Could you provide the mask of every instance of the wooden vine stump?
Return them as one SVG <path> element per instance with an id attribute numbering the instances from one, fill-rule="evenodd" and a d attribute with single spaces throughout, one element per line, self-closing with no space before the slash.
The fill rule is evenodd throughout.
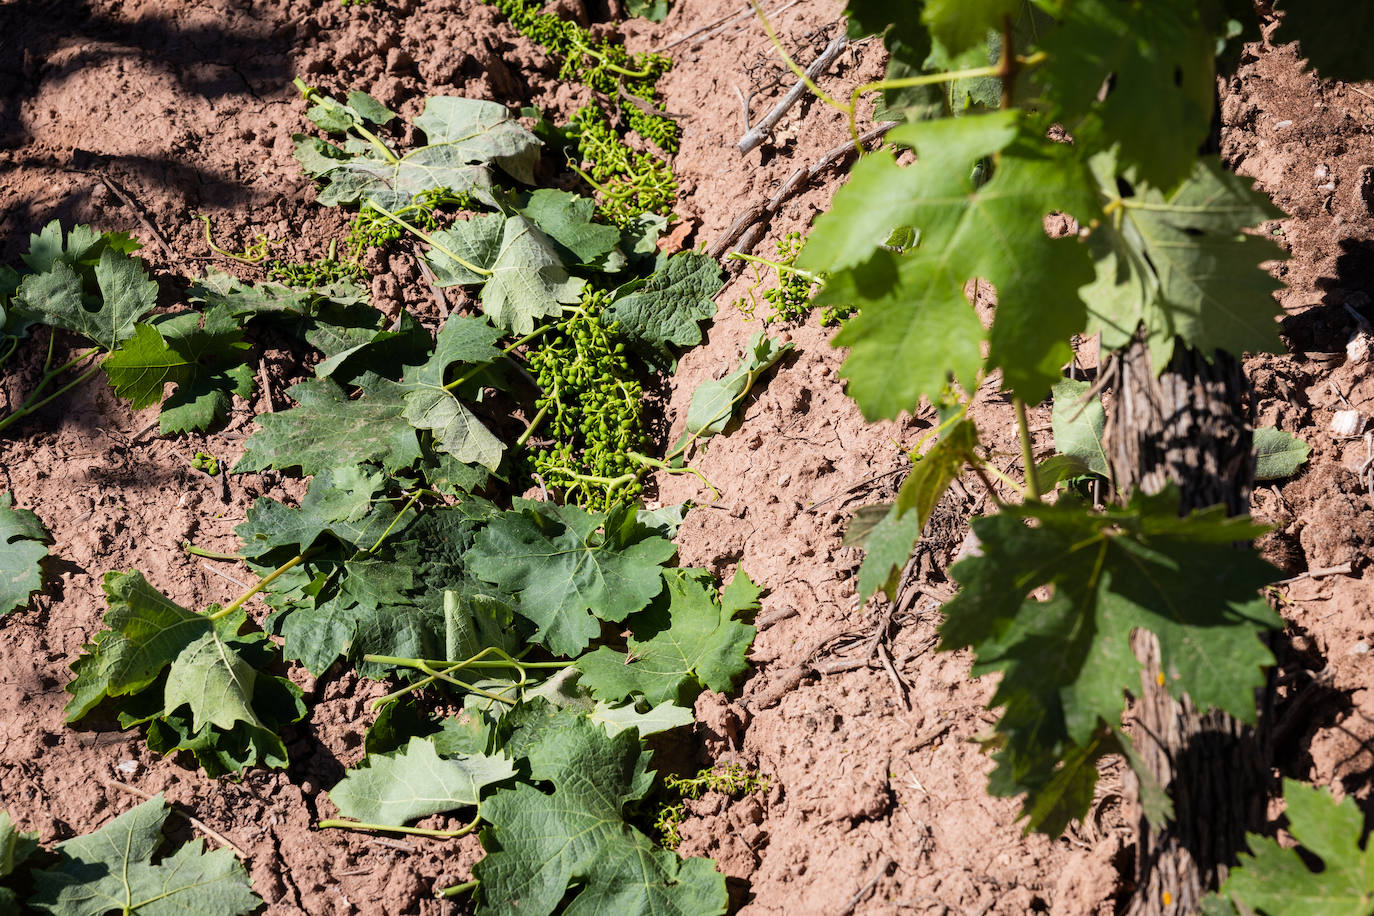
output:
<path id="1" fill-rule="evenodd" d="M 1268 783 L 1267 753 L 1261 734 L 1220 711 L 1198 712 L 1187 698 L 1176 702 L 1155 679 L 1161 669 L 1158 640 L 1149 632 L 1136 632 L 1132 645 L 1143 666 L 1141 692 L 1132 708 L 1131 734 L 1137 752 L 1174 804 L 1173 820 L 1153 826 L 1140 816 L 1136 856 L 1136 886 L 1127 913 L 1131 916 L 1180 916 L 1197 912 L 1202 898 L 1223 881 L 1237 851 L 1244 849 L 1245 832 L 1262 827 Z M 1112 398 L 1103 442 L 1118 490 L 1156 493 L 1172 482 L 1180 489 L 1180 513 L 1224 503 L 1231 515 L 1247 512 L 1254 471 L 1247 382 L 1236 359 L 1219 351 L 1210 362 L 1178 341 L 1166 371 L 1156 375 L 1144 337 L 1139 333 L 1130 345 L 1114 354 L 1103 371 L 1112 374 Z"/>

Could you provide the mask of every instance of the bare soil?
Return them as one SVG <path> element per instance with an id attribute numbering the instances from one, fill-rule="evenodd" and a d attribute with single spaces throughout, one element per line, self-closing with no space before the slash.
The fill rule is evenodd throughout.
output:
<path id="1" fill-rule="evenodd" d="M 1111 913 L 1130 888 L 1130 836 L 1118 770 L 1107 766 L 1091 817 L 1057 841 L 1021 834 L 1015 801 L 986 795 L 988 760 L 972 740 L 990 726 L 991 682 L 969 677 L 969 657 L 934 651 L 946 570 L 988 493 L 968 478 L 942 502 L 896 605 L 856 606 L 857 550 L 841 546 L 842 527 L 857 506 L 889 497 L 931 417 L 865 425 L 837 376 L 842 357 L 814 321 L 784 329 L 797 349 L 749 400 L 741 418 L 696 460 L 721 497 L 690 514 L 679 538 L 681 562 L 728 574 L 738 566 L 767 586 L 751 675 L 736 698 L 704 694 L 686 753 L 692 766 L 736 760 L 765 774 L 770 788 L 741 799 L 709 794 L 691 804 L 681 852 L 716 857 L 742 913 Z M 570 114 L 578 101 L 542 55 L 478 0 L 381 0 L 369 7 L 297 0 L 9 0 L 0 10 L 0 257 L 12 263 L 31 233 L 53 218 L 137 234 L 172 300 L 209 264 L 240 269 L 210 255 L 197 213 L 210 217 L 220 244 L 237 248 L 264 232 L 285 260 L 320 257 L 346 217 L 319 205 L 291 155 L 291 134 L 305 127 L 293 75 L 330 89 L 363 88 L 410 116 L 428 94 L 464 94 Z M 268 385 L 213 435 L 158 439 L 154 410 L 132 413 L 98 379 L 68 394 L 0 439 L 0 488 L 37 513 L 55 536 L 44 594 L 0 623 L 0 807 L 47 843 L 88 831 L 139 800 L 116 783 L 168 798 L 239 845 L 269 913 L 461 913 L 466 904 L 433 900 L 433 888 L 466 879 L 481 850 L 475 838 L 445 842 L 320 831 L 312 824 L 334 812 L 324 793 L 361 754 L 369 701 L 386 688 L 344 672 L 316 680 L 295 671 L 313 711 L 287 735 L 292 769 L 218 780 L 148 751 L 136 732 L 63 725 L 69 664 L 99 627 L 105 571 L 136 569 L 186 607 L 234 598 L 249 575 L 242 567 L 188 556 L 183 543 L 233 552 L 233 530 L 256 497 L 296 498 L 301 484 L 274 474 L 209 478 L 189 466 L 197 450 L 235 461 L 258 413 L 284 405 L 283 389 L 309 370 L 266 339 L 257 345 Z M 1311 460 L 1296 478 L 1256 489 L 1254 514 L 1276 527 L 1264 550 L 1293 580 L 1274 593 L 1286 620 L 1276 774 L 1303 778 L 1370 802 L 1374 728 L 1374 610 L 1367 562 L 1374 539 L 1370 435 L 1337 440 L 1327 430 L 1336 409 L 1374 413 L 1370 367 L 1337 358 L 1374 296 L 1374 86 L 1326 85 L 1303 73 L 1293 48 L 1254 46 L 1224 92 L 1223 156 L 1292 215 L 1267 227 L 1293 254 L 1279 266 L 1289 354 L 1250 358 L 1257 422 L 1276 424 L 1311 443 Z M 663 25 L 634 21 L 623 28 L 634 50 L 669 46 L 677 64 L 663 82 L 668 110 L 687 115 L 677 170 L 682 186 L 680 245 L 711 244 L 739 214 L 848 137 L 841 115 L 816 102 L 798 105 L 763 147 L 741 157 L 733 144 L 789 87 L 759 24 L 737 0 L 681 0 Z M 695 384 L 733 368 L 760 322 L 732 306 L 755 282 L 744 270 L 725 289 L 706 344 L 686 354 L 668 392 L 668 420 L 681 417 Z M 377 306 L 438 318 L 411 251 L 370 262 Z M 839 0 L 801 0 L 773 20 L 789 47 L 806 61 L 841 27 Z M 823 209 L 843 177 L 831 169 L 780 208 L 758 253 Z M 973 415 L 1005 468 L 1020 462 L 1009 406 L 989 388 L 978 393 Z M 873 40 L 848 49 L 821 82 L 840 94 L 882 72 L 882 48 Z M 0 395 L 7 411 L 32 384 L 47 340 L 41 333 L 9 366 Z M 692 477 L 659 480 L 659 502 L 708 496 Z M 1047 409 L 1032 414 L 1039 452 L 1051 450 Z"/>

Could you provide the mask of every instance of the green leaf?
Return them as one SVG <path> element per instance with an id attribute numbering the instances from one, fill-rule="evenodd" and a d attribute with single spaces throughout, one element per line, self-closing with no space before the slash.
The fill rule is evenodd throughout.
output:
<path id="1" fill-rule="evenodd" d="M 691 724 L 695 721 L 692 710 L 666 700 L 641 713 L 632 702 L 617 707 L 600 700 L 588 714 L 589 719 L 602 725 L 606 730 L 608 735 L 613 736 L 624 730 L 634 728 L 642 738 Z"/>
<path id="2" fill-rule="evenodd" d="M 403 415 L 414 427 L 433 431 L 438 448 L 461 462 L 481 465 L 494 472 L 499 465 L 504 446 L 445 386 L 445 373 L 451 365 L 457 363 L 469 368 L 493 362 L 503 355 L 494 345 L 501 333 L 482 319 L 454 317 L 447 320 L 437 337 L 434 353 L 424 365 L 408 369 L 402 383 L 408 388 Z"/>
<path id="3" fill-rule="evenodd" d="M 975 675 L 997 671 L 1002 677 L 989 706 L 1005 708 L 997 727 L 1000 746 L 989 790 L 1004 795 L 1028 793 L 1023 814 L 1032 815 L 1030 829 L 1057 825 L 1063 812 L 1045 822 L 1040 793 L 1054 787 L 1057 762 L 1090 748 L 1103 726 L 1121 722 L 1126 693 L 1139 690 L 1140 666 L 1130 648 L 1130 633 L 1138 627 L 1154 632 L 1160 643 L 1163 671 L 1151 673 L 1176 697 L 1186 692 L 1200 709 L 1217 707 L 1244 721 L 1255 721 L 1254 689 L 1264 683 L 1263 669 L 1274 661 L 1259 635 L 1282 623 L 1257 592 L 1276 572 L 1254 552 L 1235 548 L 1266 530 L 1244 518 L 1225 519 L 1223 506 L 1177 517 L 1177 491 L 1169 488 L 1154 496 L 1136 495 L 1129 506 L 1088 513 L 1076 504 L 1024 504 L 972 522 L 981 550 L 951 567 L 962 590 L 945 606 L 946 620 L 941 629 L 943 649 L 976 648 Z M 1053 590 L 1047 601 L 1032 600 L 1030 593 L 1047 585 Z"/>
<path id="4" fill-rule="evenodd" d="M 370 754 L 359 768 L 350 769 L 328 795 L 344 817 L 375 825 L 402 826 L 420 818 L 476 804 L 485 787 L 515 776 L 515 768 L 506 758 L 475 755 L 440 756 L 433 741 L 412 736 L 404 750 L 389 754 Z"/>
<path id="5" fill-rule="evenodd" d="M 199 313 L 190 312 L 164 318 L 153 324 L 137 324 L 134 335 L 102 363 L 116 394 L 129 400 L 136 411 L 161 401 L 165 384 L 178 386 L 165 402 L 159 419 L 162 434 L 206 429 L 226 417 L 235 394 L 245 398 L 252 394 L 254 383 L 252 369 L 243 363 L 243 354 L 251 346 L 242 340 L 242 328 L 223 305 L 206 312 L 202 328 Z"/>
<path id="6" fill-rule="evenodd" d="M 363 396 L 351 401 L 340 387 L 329 379 L 308 379 L 291 387 L 286 393 L 299 404 L 295 408 L 257 416 L 258 429 L 246 440 L 243 457 L 234 466 L 233 473 L 298 467 L 309 476 L 330 468 L 376 461 L 389 472 L 408 468 L 422 456 L 414 427 L 405 418 L 407 388 L 370 373 L 358 380 Z"/>
<path id="7" fill-rule="evenodd" d="M 1090 467 L 1080 458 L 1066 455 L 1053 455 L 1036 464 L 1036 479 L 1038 486 L 1038 495 L 1043 496 L 1053 491 L 1064 481 L 1094 473 Z"/>
<path id="8" fill-rule="evenodd" d="M 1105 423 L 1105 410 L 1097 395 L 1085 403 L 1083 399 L 1092 386 L 1090 382 L 1065 379 L 1054 385 L 1051 423 L 1055 447 L 1062 455 L 1079 460 L 1093 473 L 1106 477 L 1110 475 L 1110 469 L 1103 442 Z"/>
<path id="9" fill-rule="evenodd" d="M 106 350 L 114 350 L 120 342 L 134 335 L 134 324 L 156 305 L 157 284 L 149 278 L 140 259 L 106 248 L 95 265 L 94 274 L 97 294 L 87 295 L 84 291 L 82 277 L 63 260 L 54 261 L 46 271 L 25 277 L 16 296 L 16 303 L 42 323 L 80 334 Z"/>
<path id="10" fill-rule="evenodd" d="M 1167 189 L 1189 176 L 1210 126 L 1215 99 L 1216 36 L 1206 28 L 1196 0 L 1077 0 L 1042 45 L 1050 60 L 1032 73 L 1053 106 L 1052 117 L 1062 123 L 1086 157 L 1102 150 L 1115 150 L 1121 161 L 1154 186 Z"/>
<path id="11" fill-rule="evenodd" d="M 48 554 L 47 545 L 52 543 L 52 539 L 36 515 L 29 510 L 13 508 L 13 493 L 0 492 L 0 616 L 27 605 L 31 596 L 43 587 L 42 561 Z"/>
<path id="12" fill-rule="evenodd" d="M 901 514 L 894 503 L 867 534 L 864 543 L 865 555 L 859 571 L 859 589 L 862 602 L 879 590 L 883 591 L 891 601 L 895 599 L 899 576 L 911 555 L 923 527 L 921 517 L 912 513 Z"/>
<path id="13" fill-rule="evenodd" d="M 957 53 L 984 42 L 989 31 L 1002 29 L 1004 17 L 1015 17 L 1023 0 L 925 0 L 921 17 L 933 37 L 952 53 Z"/>
<path id="14" fill-rule="evenodd" d="M 536 625 L 534 637 L 558 655 L 577 655 L 600 633 L 600 620 L 618 622 L 647 605 L 663 588 L 663 565 L 674 556 L 676 548 L 666 538 L 634 532 L 634 509 L 618 508 L 607 514 L 586 512 L 577 507 L 520 501 L 517 509 L 500 514 L 478 533 L 466 562 L 472 573 L 519 597 L 518 613 Z"/>
<path id="15" fill-rule="evenodd" d="M 356 549 L 369 548 L 396 519 L 395 510 L 386 502 L 373 502 L 383 485 L 383 476 L 357 467 L 325 469 L 316 474 L 298 508 L 291 508 L 266 497 L 260 497 L 246 513 L 246 521 L 234 530 L 243 543 L 238 553 L 245 558 L 262 558 L 280 548 L 290 547 L 292 553 L 302 553 L 312 547 L 320 536 L 327 532 Z"/>
<path id="16" fill-rule="evenodd" d="M 113 700 L 123 727 L 149 721 L 149 747 L 161 751 L 191 750 L 210 776 L 235 771 L 255 762 L 284 767 L 288 755 L 278 731 L 286 724 L 300 719 L 305 712 L 300 689 L 286 679 L 261 672 L 275 658 L 276 648 L 262 633 L 235 636 L 247 621 L 243 611 L 217 621 L 181 607 L 153 588 L 140 572 L 106 574 L 104 585 L 110 608 L 104 618 L 105 628 L 83 647 L 83 655 L 71 665 L 76 677 L 67 688 L 73 696 L 66 709 L 68 723 L 83 718 L 105 699 Z"/>
<path id="17" fill-rule="evenodd" d="M 836 197 L 833 211 L 821 217 L 798 262 L 804 269 L 832 274 L 818 302 L 860 306 L 834 342 L 851 350 L 845 365 L 850 394 L 870 420 L 914 409 L 922 396 L 935 399 L 950 377 L 971 391 L 982 366 L 983 327 L 964 292 L 975 278 L 992 284 L 999 301 L 989 340 L 988 367 L 1001 367 L 1004 386 L 1029 403 L 1041 401 L 1072 354 L 1067 339 L 1082 329 L 1086 313 L 1076 290 L 1092 279 L 1085 249 L 1073 238 L 1052 239 L 1042 230 L 1045 217 L 1058 211 L 1088 222 L 1098 211 L 1087 172 L 1073 162 L 1073 147 L 1037 136 L 1017 111 L 1000 112 L 898 126 L 888 138 L 916 149 L 916 164 L 900 168 L 890 152 L 864 157 Z M 910 226 L 921 232 L 919 244 L 900 256 L 879 248 L 897 227 Z M 985 158 L 1001 153 L 991 179 L 981 186 L 974 171 Z"/>
<path id="18" fill-rule="evenodd" d="M 7 812 L 0 810 L 0 879 L 13 873 L 38 847 L 37 833 L 16 830 Z M 0 903 L 5 903 L 4 889 L 0 888 Z M 15 902 L 11 897 L 9 903 Z"/>
<path id="19" fill-rule="evenodd" d="M 684 347 L 695 346 L 703 340 L 700 322 L 713 318 L 716 313 L 715 297 L 723 286 L 720 268 L 714 259 L 701 252 L 687 251 L 671 256 L 648 278 L 631 282 L 616 290 L 615 299 L 602 314 L 602 321 L 608 325 L 616 322 L 618 333 L 633 346 L 663 359 L 670 358 L 669 345 Z"/>
<path id="20" fill-rule="evenodd" d="M 594 223 L 595 201 L 570 192 L 546 188 L 541 188 L 532 192 L 526 205 L 519 211 L 549 237 L 572 253 L 575 263 L 589 265 L 613 251 L 620 242 L 620 231 L 617 227 Z"/>
<path id="21" fill-rule="evenodd" d="M 895 600 L 898 578 L 935 507 L 969 460 L 978 441 L 976 428 L 972 422 L 960 419 L 945 430 L 936 443 L 923 455 L 916 458 L 913 468 L 906 478 L 888 515 L 871 530 L 866 542 L 866 553 L 859 577 L 859 601 L 864 602 L 880 588 L 890 600 Z"/>
<path id="22" fill-rule="evenodd" d="M 483 282 L 480 299 L 483 310 L 500 329 L 526 335 L 533 330 L 538 319 L 561 315 L 562 304 L 577 302 L 584 280 L 569 276 L 553 244 L 536 226 L 523 216 L 510 216 L 502 222 L 498 213 L 457 223 L 449 229 L 434 233 L 433 237 L 437 243 L 488 273 L 474 273 L 437 248 L 432 248 L 425 254 L 440 286 Z M 500 227 L 499 244 L 495 232 Z"/>
<path id="23" fill-rule="evenodd" d="M 1247 911 L 1269 916 L 1367 916 L 1374 908 L 1374 850 L 1360 848 L 1364 834 L 1364 817 L 1352 796 L 1335 803 L 1328 789 L 1284 779 L 1284 794 L 1289 831 L 1309 856 L 1307 860 L 1295 849 L 1283 849 L 1273 838 L 1249 835 L 1250 855 L 1239 853 L 1240 865 L 1232 870 L 1219 893 Z M 1314 872 L 1308 863 L 1313 856 L 1320 861 L 1321 869 Z"/>
<path id="24" fill-rule="evenodd" d="M 551 795 L 526 784 L 499 791 L 483 805 L 483 814 L 492 826 L 481 834 L 487 856 L 473 868 L 480 883 L 480 914 L 519 913 L 540 916 L 554 912 L 566 895 L 573 895 L 565 911 L 572 916 L 592 914 L 676 913 L 709 916 L 726 913 L 728 900 L 723 877 L 708 859 L 680 860 L 674 853 L 656 848 L 650 839 L 626 822 L 622 811 L 627 803 L 641 798 L 648 787 L 638 736 L 628 730 L 609 738 L 602 728 L 581 716 L 569 716 L 543 732 L 528 752 L 533 779 L 552 783 Z"/>
<path id="25" fill-rule="evenodd" d="M 1246 229 L 1283 214 L 1262 194 L 1253 190 L 1251 180 L 1226 171 L 1214 157 L 1196 161 L 1191 175 L 1168 194 L 1136 181 L 1128 172 L 1120 179 L 1111 157 L 1099 156 L 1091 162 L 1105 207 L 1113 213 L 1089 238 L 1097 263 L 1097 279 L 1081 293 L 1090 304 L 1087 331 L 1102 331 L 1104 349 L 1124 347 L 1142 321 L 1148 330 L 1153 364 L 1162 371 L 1172 355 L 1175 337 L 1208 356 L 1218 348 L 1233 353 L 1274 351 L 1280 347 L 1276 318 L 1281 312 L 1272 294 L 1283 285 L 1258 265 L 1286 256 L 1271 239 L 1246 233 Z"/>
<path id="26" fill-rule="evenodd" d="M 1367 36 L 1374 33 L 1374 8 L 1368 3 L 1341 3 L 1336 0 L 1304 0 L 1300 3 L 1284 0 L 1275 6 L 1282 11 L 1277 32 L 1272 40 L 1277 43 L 1299 42 L 1298 52 L 1322 79 L 1359 82 L 1374 79 L 1374 68 L 1369 59 Z"/>
<path id="27" fill-rule="evenodd" d="M 790 342 L 780 344 L 762 332 L 757 332 L 749 341 L 747 355 L 738 368 L 720 379 L 703 381 L 692 394 L 682 435 L 672 451 L 678 451 L 687 441 L 716 435 L 724 431 L 736 409 L 761 375 L 781 359 L 794 345 Z"/>
<path id="28" fill-rule="evenodd" d="M 420 193 L 444 188 L 456 193 L 471 192 L 490 204 L 495 202 L 492 191 L 491 166 L 498 166 L 520 181 L 533 184 L 533 169 L 541 142 L 517 123 L 505 107 L 494 102 L 450 97 L 427 98 L 424 111 L 413 124 L 426 134 L 426 144 L 392 161 L 371 145 L 351 141 L 342 149 L 312 137 L 296 135 L 296 156 L 309 175 L 323 182 L 318 200 L 325 205 L 358 204 L 375 201 L 391 211 L 408 204 Z M 346 113 L 331 112 L 330 130 L 342 131 L 353 119 Z"/>
<path id="29" fill-rule="evenodd" d="M 247 873 L 228 848 L 205 853 L 200 839 L 189 842 L 155 864 L 154 856 L 164 843 L 163 829 L 170 809 L 160 794 L 106 824 L 96 832 L 69 840 L 55 847 L 61 859 L 54 867 L 34 873 L 37 891 L 29 902 L 37 910 L 59 916 L 102 916 L 110 912 L 148 916 L 170 916 L 190 912 L 212 916 L 240 916 L 254 911 L 264 902 L 253 893 Z"/>
<path id="30" fill-rule="evenodd" d="M 1273 427 L 1262 427 L 1254 431 L 1254 446 L 1257 456 L 1255 480 L 1260 481 L 1280 479 L 1292 476 L 1307 460 L 1311 448 L 1305 441 Z"/>
<path id="31" fill-rule="evenodd" d="M 630 618 L 631 635 L 627 640 L 628 654 L 603 646 L 577 660 L 577 666 L 583 673 L 582 682 L 599 698 L 617 702 L 637 693 L 654 705 L 669 701 L 689 705 L 704 688 L 728 693 L 748 667 L 747 652 L 756 631 L 752 625 L 740 622 L 736 617 L 756 611 L 761 590 L 741 570 L 717 600 L 711 575 L 702 570 L 681 570 L 666 576 L 666 593 L 647 610 Z"/>

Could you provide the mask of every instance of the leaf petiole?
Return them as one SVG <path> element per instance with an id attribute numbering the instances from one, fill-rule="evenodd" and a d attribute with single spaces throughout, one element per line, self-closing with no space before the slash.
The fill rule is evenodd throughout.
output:
<path id="1" fill-rule="evenodd" d="M 305 560 L 310 551 L 297 555 L 259 581 L 258 583 L 230 604 L 210 614 L 205 615 L 208 620 L 216 621 L 228 616 L 240 609 L 248 600 L 264 590 L 275 580 Z"/>
<path id="2" fill-rule="evenodd" d="M 473 890 L 481 883 L 478 880 L 474 879 L 469 881 L 443 888 L 435 890 L 435 896 L 442 899 L 456 897 L 468 891 Z"/>
<path id="3" fill-rule="evenodd" d="M 480 801 L 477 805 L 477 812 L 472 821 L 460 828 L 445 830 L 368 823 L 344 819 L 324 819 L 318 822 L 318 827 L 322 829 L 335 828 L 377 832 L 392 832 L 441 839 L 460 838 L 475 830 L 481 820 Z"/>
<path id="4" fill-rule="evenodd" d="M 466 269 L 481 276 L 488 277 L 493 276 L 493 271 L 480 267 L 465 259 L 441 243 L 437 241 L 430 235 L 370 198 L 366 205 L 399 225 L 419 238 L 430 246 Z"/>

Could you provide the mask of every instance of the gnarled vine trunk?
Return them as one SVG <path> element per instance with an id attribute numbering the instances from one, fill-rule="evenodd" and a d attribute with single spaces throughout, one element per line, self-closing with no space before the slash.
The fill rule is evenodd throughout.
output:
<path id="1" fill-rule="evenodd" d="M 1175 702 L 1153 676 L 1160 668 L 1158 640 L 1151 633 L 1137 632 L 1132 645 L 1143 664 L 1141 692 L 1133 708 L 1132 736 L 1137 751 L 1174 804 L 1174 818 L 1162 826 L 1140 820 L 1136 859 L 1136 887 L 1128 909 L 1130 916 L 1175 916 L 1197 912 L 1202 897 L 1219 885 L 1243 844 L 1246 830 L 1263 825 L 1268 754 L 1257 731 L 1218 711 L 1199 713 L 1187 699 Z M 1114 374 L 1113 397 L 1103 438 L 1118 489 L 1155 493 L 1171 482 L 1180 487 L 1180 513 L 1224 503 L 1232 515 L 1247 511 L 1254 470 L 1247 402 L 1248 384 L 1236 359 L 1219 351 L 1212 362 L 1178 342 L 1171 363 L 1157 376 L 1143 338 L 1139 333 L 1131 345 L 1113 355 L 1104 370 Z"/>

